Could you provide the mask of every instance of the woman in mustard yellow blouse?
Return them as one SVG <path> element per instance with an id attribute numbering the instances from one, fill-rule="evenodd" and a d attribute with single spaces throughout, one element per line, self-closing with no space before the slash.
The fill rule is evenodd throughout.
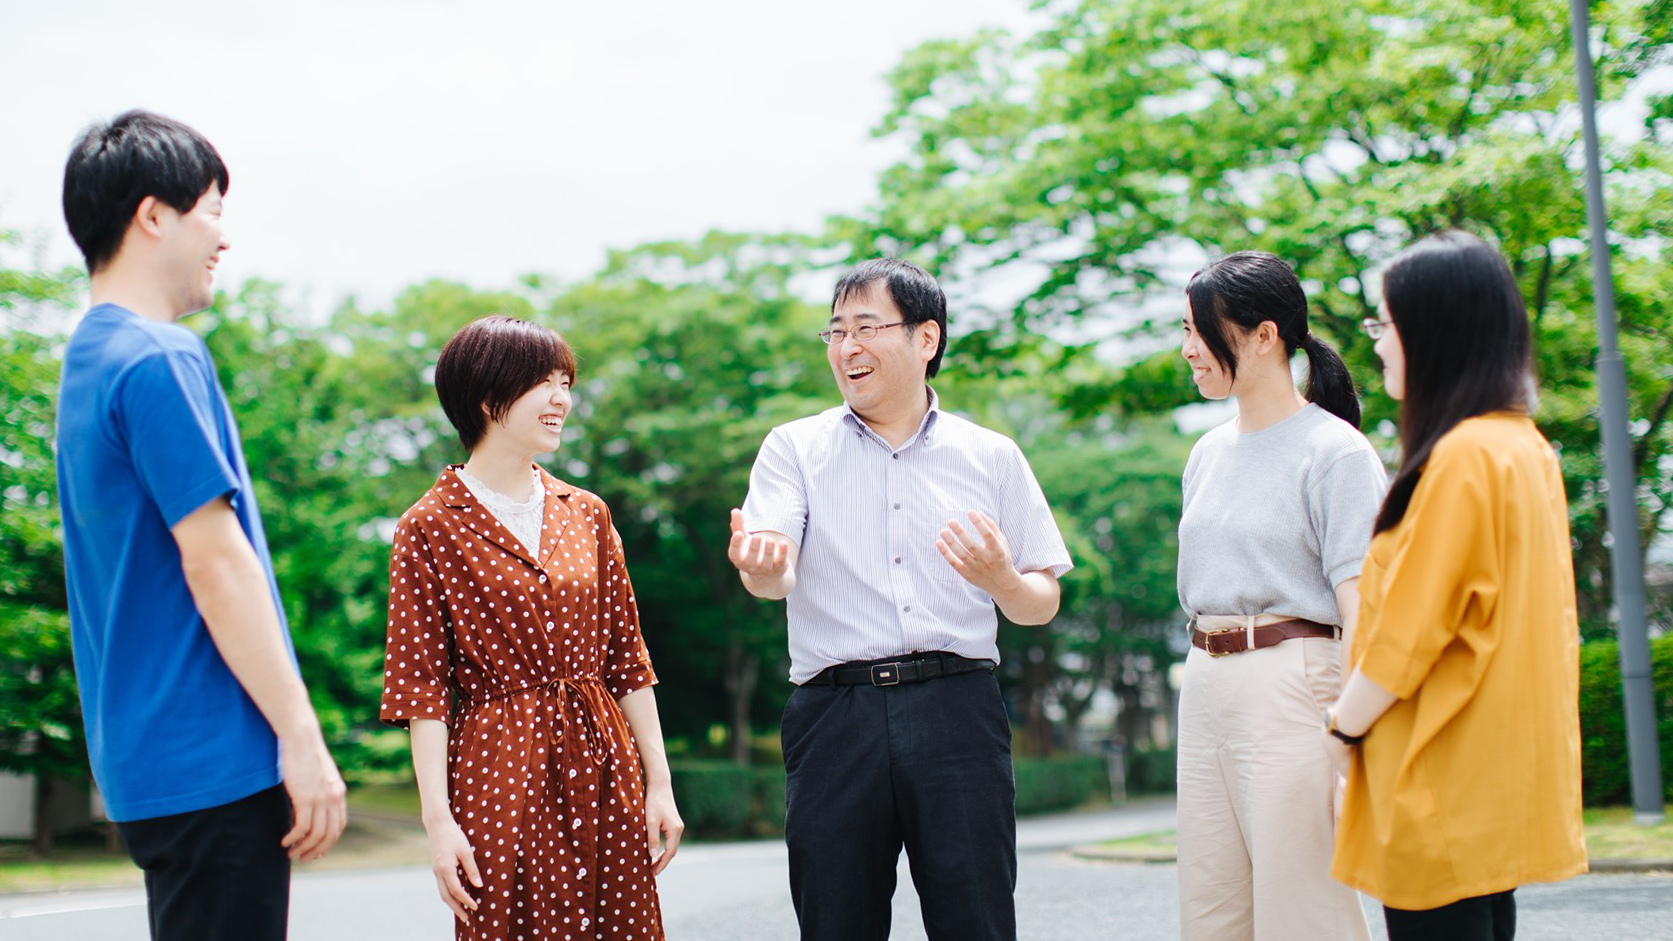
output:
<path id="1" fill-rule="evenodd" d="M 1348 780 L 1337 836 L 1332 876 L 1383 901 L 1390 939 L 1511 939 L 1515 928 L 1514 889 L 1522 884 L 1565 879 L 1587 868 L 1582 840 L 1576 611 L 1566 503 L 1557 458 L 1530 418 L 1534 394 L 1529 323 L 1514 277 L 1498 251 L 1474 236 L 1448 231 L 1420 241 L 1398 256 L 1384 275 L 1382 318 L 1365 323 L 1384 365 L 1385 387 L 1401 406 L 1402 465 L 1382 506 L 1360 582 L 1361 606 L 1349 660 L 1356 666 L 1339 702 L 1326 715 L 1327 740 L 1347 765 Z"/>

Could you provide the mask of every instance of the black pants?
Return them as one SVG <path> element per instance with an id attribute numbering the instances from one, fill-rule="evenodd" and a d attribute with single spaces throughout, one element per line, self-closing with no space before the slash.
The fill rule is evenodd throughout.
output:
<path id="1" fill-rule="evenodd" d="M 799 687 L 785 709 L 782 734 L 787 775 L 786 837 L 793 900 L 804 941 L 887 941 L 898 858 L 904 845 L 930 941 L 1016 941 L 1014 894 L 1017 870 L 1015 788 L 1010 759 L 1010 728 L 993 674 L 981 671 L 897 686 Z"/>
<path id="2" fill-rule="evenodd" d="M 282 784 L 237 801 L 196 811 L 117 824 L 131 858 L 144 872 L 148 901 L 151 936 L 154 941 L 284 941 L 287 926 L 290 862 L 280 842 L 291 825 L 290 803 Z"/>
<path id="3" fill-rule="evenodd" d="M 1512 890 L 1490 895 L 1468 898 L 1431 910 L 1402 910 L 1385 906 L 1385 920 L 1391 941 L 1512 941 L 1515 933 L 1516 909 Z"/>

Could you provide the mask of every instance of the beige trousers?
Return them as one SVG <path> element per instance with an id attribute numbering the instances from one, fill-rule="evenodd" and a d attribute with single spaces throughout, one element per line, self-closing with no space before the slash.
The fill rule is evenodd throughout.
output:
<path id="1" fill-rule="evenodd" d="M 1356 892 L 1332 880 L 1334 774 L 1322 740 L 1322 711 L 1338 693 L 1340 642 L 1329 638 L 1296 638 L 1268 648 L 1214 658 L 1193 646 L 1186 661 L 1180 700 L 1178 755 L 1178 868 L 1183 941 L 1360 941 L 1371 936 Z"/>

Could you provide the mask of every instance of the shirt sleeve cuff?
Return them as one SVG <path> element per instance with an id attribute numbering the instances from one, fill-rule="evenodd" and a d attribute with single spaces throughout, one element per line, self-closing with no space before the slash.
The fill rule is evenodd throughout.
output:
<path id="1" fill-rule="evenodd" d="M 159 505 L 166 526 L 171 529 L 192 513 L 219 497 L 235 495 L 240 489 L 236 481 L 217 475 L 169 499 L 166 505 Z"/>
<path id="2" fill-rule="evenodd" d="M 1059 578 L 1074 567 L 1071 559 L 1067 555 L 1035 560 L 1024 560 L 1017 565 L 1017 571 L 1024 573 L 1039 571 L 1048 571 L 1054 578 Z"/>
<path id="3" fill-rule="evenodd" d="M 751 533 L 767 531 L 777 532 L 785 536 L 799 548 L 802 544 L 803 524 L 801 520 L 786 518 L 764 518 L 754 519 L 746 518 L 744 522 L 744 528 L 746 532 Z"/>
<path id="4" fill-rule="evenodd" d="M 650 663 L 640 662 L 626 668 L 612 671 L 605 675 L 603 679 L 608 691 L 613 698 L 618 700 L 634 691 L 654 685 L 658 682 Z"/>
<path id="5" fill-rule="evenodd" d="M 380 710 L 380 721 L 397 728 L 408 729 L 412 719 L 431 719 L 447 722 L 450 717 L 450 710 L 446 702 L 432 699 L 423 699 L 412 697 L 396 697 L 386 699 Z"/>
<path id="6" fill-rule="evenodd" d="M 1376 643 L 1372 637 L 1373 644 L 1357 665 L 1357 669 L 1366 677 L 1403 701 L 1414 694 L 1430 670 L 1422 668 L 1403 652 Z"/>
<path id="7" fill-rule="evenodd" d="M 1339 587 L 1344 582 L 1359 577 L 1362 573 L 1364 560 L 1362 556 L 1341 564 L 1328 573 L 1328 580 L 1333 590 Z"/>

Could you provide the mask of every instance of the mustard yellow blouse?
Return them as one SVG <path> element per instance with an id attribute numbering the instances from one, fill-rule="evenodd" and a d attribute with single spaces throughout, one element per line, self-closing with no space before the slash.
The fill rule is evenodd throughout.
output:
<path id="1" fill-rule="evenodd" d="M 1366 676 L 1401 698 L 1372 728 L 1353 762 L 1336 839 L 1332 876 L 1396 908 L 1422 910 L 1535 882 L 1562 880 L 1587 869 L 1582 827 L 1578 693 L 1578 630 L 1566 502 L 1558 462 L 1549 444 L 1525 415 L 1498 413 L 1464 421 L 1437 442 L 1401 523 L 1373 538 L 1360 583 L 1361 605 L 1350 657 Z"/>

